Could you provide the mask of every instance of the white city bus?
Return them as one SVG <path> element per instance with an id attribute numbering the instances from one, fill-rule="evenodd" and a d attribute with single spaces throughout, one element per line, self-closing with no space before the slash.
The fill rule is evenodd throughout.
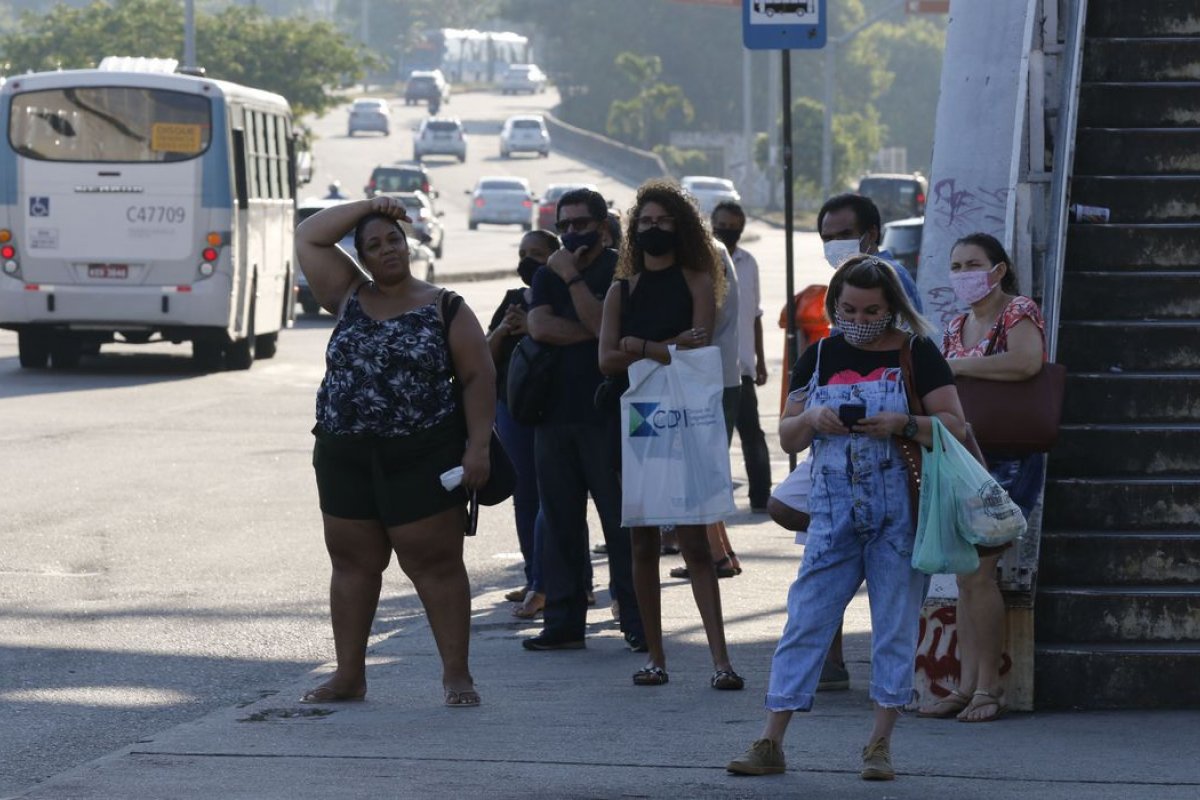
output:
<path id="1" fill-rule="evenodd" d="M 190 341 L 196 365 L 203 370 L 249 368 L 255 359 L 274 356 L 279 332 L 293 320 L 295 154 L 290 107 L 280 95 L 201 77 L 176 73 L 174 60 L 107 59 L 96 69 L 27 74 L 11 78 L 0 89 L 0 309 L 0 326 L 18 332 L 20 365 L 30 368 L 69 367 L 107 342 Z"/>

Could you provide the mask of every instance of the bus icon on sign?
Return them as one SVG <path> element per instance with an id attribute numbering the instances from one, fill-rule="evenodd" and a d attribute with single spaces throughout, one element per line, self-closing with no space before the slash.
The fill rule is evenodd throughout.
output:
<path id="1" fill-rule="evenodd" d="M 29 204 L 29 215 L 32 217 L 48 217 L 50 214 L 50 198 L 42 196 L 30 197 Z"/>
<path id="2" fill-rule="evenodd" d="M 764 14 L 768 17 L 773 17 L 777 14 L 788 14 L 807 15 L 810 11 L 810 2 L 807 0 L 800 2 L 763 2 L 756 0 L 753 4 L 753 11 L 757 14 Z"/>

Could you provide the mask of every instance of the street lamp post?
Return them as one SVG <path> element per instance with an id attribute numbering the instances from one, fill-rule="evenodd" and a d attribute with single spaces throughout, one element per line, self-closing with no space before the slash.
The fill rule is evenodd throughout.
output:
<path id="1" fill-rule="evenodd" d="M 196 66 L 195 25 L 194 0 L 185 0 L 185 19 L 184 64 L 185 68 L 191 68 Z"/>

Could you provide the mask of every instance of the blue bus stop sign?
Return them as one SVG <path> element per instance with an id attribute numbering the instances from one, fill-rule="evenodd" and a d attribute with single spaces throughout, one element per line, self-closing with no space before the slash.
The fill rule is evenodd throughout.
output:
<path id="1" fill-rule="evenodd" d="M 747 49 L 820 49 L 826 45 L 827 24 L 826 0 L 796 0 L 789 2 L 766 0 L 743 0 L 743 42 Z"/>

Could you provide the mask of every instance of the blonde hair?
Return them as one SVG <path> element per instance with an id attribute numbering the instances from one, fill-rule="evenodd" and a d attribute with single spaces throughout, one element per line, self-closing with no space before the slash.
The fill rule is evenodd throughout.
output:
<path id="1" fill-rule="evenodd" d="M 915 309 L 904 290 L 894 267 L 886 261 L 871 255 L 859 254 L 850 257 L 838 267 L 830 281 L 825 298 L 825 310 L 829 321 L 834 322 L 837 304 L 845 285 L 863 289 L 881 289 L 889 308 L 894 315 L 893 327 L 901 327 L 900 323 L 919 336 L 931 336 L 935 331 L 934 327 Z"/>

